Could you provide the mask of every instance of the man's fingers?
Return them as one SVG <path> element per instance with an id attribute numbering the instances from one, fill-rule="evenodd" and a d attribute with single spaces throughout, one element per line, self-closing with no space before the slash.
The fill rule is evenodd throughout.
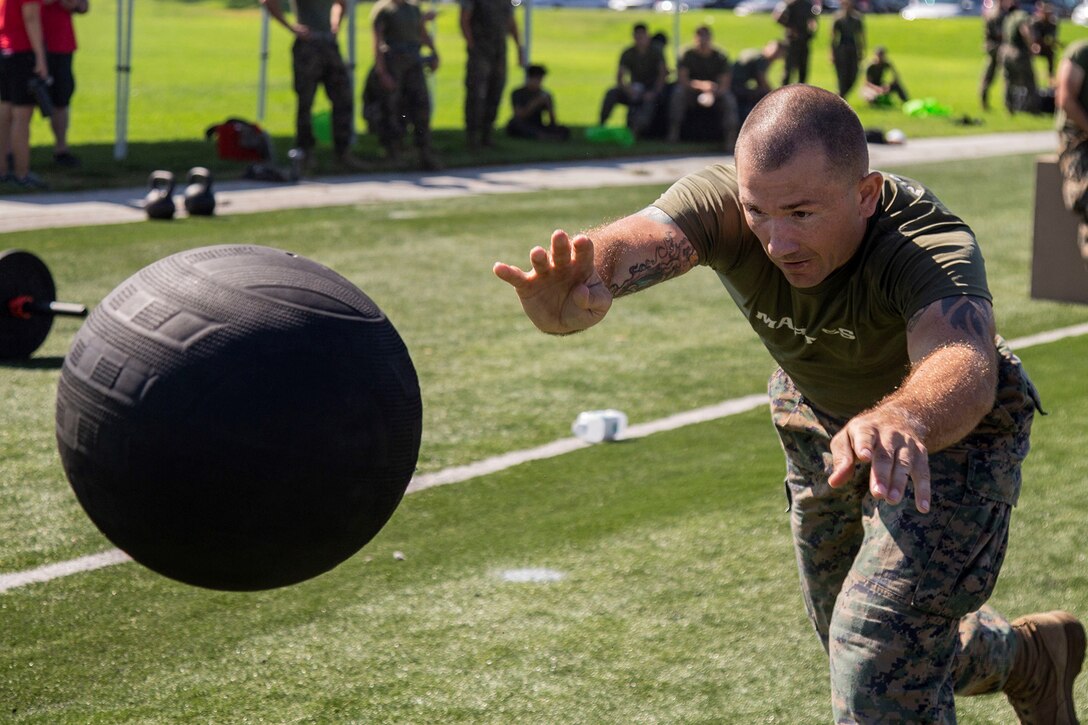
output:
<path id="1" fill-rule="evenodd" d="M 529 258 L 534 271 L 539 275 L 547 274 L 551 269 L 549 253 L 544 248 L 537 246 L 530 251 Z"/>
<path id="2" fill-rule="evenodd" d="M 556 267 L 565 265 L 570 263 L 572 250 L 570 240 L 563 230 L 557 230 L 553 232 L 551 239 L 551 261 Z"/>
<path id="3" fill-rule="evenodd" d="M 829 485 L 834 488 L 847 483 L 852 477 L 856 461 L 849 433 L 844 430 L 833 437 L 830 446 L 832 452 L 833 468 L 828 479 Z"/>
<path id="4" fill-rule="evenodd" d="M 516 288 L 521 286 L 528 281 L 528 273 L 517 267 L 500 262 L 496 262 L 493 267 L 493 273 L 499 278 Z"/>
<path id="5" fill-rule="evenodd" d="M 930 483 L 930 472 L 928 464 L 928 454 L 923 451 L 916 461 L 911 473 L 911 478 L 913 482 L 915 505 L 919 512 L 928 513 L 930 509 L 931 490 Z"/>

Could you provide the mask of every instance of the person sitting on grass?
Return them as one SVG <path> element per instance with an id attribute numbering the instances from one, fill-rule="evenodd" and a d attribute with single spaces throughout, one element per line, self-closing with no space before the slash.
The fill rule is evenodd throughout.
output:
<path id="1" fill-rule="evenodd" d="M 909 101 L 909 97 L 899 78 L 897 70 L 887 58 L 887 52 L 885 46 L 877 46 L 874 50 L 874 55 L 865 71 L 865 85 L 861 91 L 863 98 L 868 101 L 871 106 L 892 106 L 892 94 L 897 95 L 901 102 Z"/>
<path id="2" fill-rule="evenodd" d="M 530 65 L 526 71 L 526 83 L 511 93 L 513 116 L 507 124 L 507 132 L 510 137 L 538 140 L 565 141 L 570 138 L 570 129 L 557 123 L 553 96 L 542 87 L 542 81 L 547 72 L 545 67 L 540 65 Z"/>

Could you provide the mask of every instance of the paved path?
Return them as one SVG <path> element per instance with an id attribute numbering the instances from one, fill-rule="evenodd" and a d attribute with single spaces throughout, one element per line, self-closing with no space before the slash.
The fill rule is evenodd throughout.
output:
<path id="1" fill-rule="evenodd" d="M 216 183 L 217 214 L 249 213 L 294 208 L 309 208 L 468 195 L 668 183 L 721 157 L 696 156 L 568 162 L 453 170 L 439 173 L 409 173 L 332 177 L 304 181 L 299 184 L 275 184 L 240 181 Z M 24 195 L 0 201 L 0 232 L 30 229 L 136 222 L 146 218 L 140 204 L 146 188 L 55 194 Z M 910 164 L 1051 151 L 1056 148 L 1056 136 L 1052 131 L 911 140 L 901 146 L 875 145 L 869 147 L 874 169 Z M 177 205 L 184 214 L 180 196 Z"/>

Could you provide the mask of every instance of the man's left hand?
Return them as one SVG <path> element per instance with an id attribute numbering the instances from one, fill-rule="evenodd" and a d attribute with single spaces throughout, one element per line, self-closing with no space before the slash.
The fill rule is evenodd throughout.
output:
<path id="1" fill-rule="evenodd" d="M 853 478 L 855 464 L 870 463 L 869 489 L 874 498 L 883 499 L 894 505 L 900 503 L 904 495 L 908 477 L 913 481 L 915 506 L 922 513 L 928 512 L 930 507 L 930 475 L 927 449 L 922 440 L 922 436 L 907 415 L 897 415 L 896 411 L 879 408 L 856 416 L 832 439 L 833 469 L 827 482 L 834 488 L 842 486 Z"/>

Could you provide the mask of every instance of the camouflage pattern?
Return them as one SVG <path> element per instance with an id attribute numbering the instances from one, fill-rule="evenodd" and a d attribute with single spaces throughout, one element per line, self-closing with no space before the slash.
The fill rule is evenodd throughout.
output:
<path id="1" fill-rule="evenodd" d="M 395 87 L 391 92 L 382 88 L 373 70 L 368 78 L 364 91 L 365 116 L 370 131 L 376 135 L 381 145 L 387 149 L 395 150 L 407 133 L 407 125 L 412 125 L 414 144 L 420 149 L 429 150 L 431 145 L 431 131 L 430 126 L 431 104 L 424 69 L 424 62 L 418 52 L 403 52 L 387 51 L 384 57 L 386 69 L 395 82 Z"/>
<path id="2" fill-rule="evenodd" d="M 809 617 L 830 659 L 832 702 L 836 722 L 955 722 L 954 693 L 968 695 L 999 690 L 1009 675 L 1015 639 L 1007 621 L 983 605 L 992 593 L 1005 554 L 1011 510 L 1020 492 L 1020 464 L 1028 452 L 1030 426 L 1037 404 L 1036 392 L 1012 353 L 1003 348 L 996 405 L 973 432 L 955 446 L 931 455 L 932 497 L 930 514 L 917 512 L 909 483 L 903 502 L 897 507 L 874 499 L 868 492 L 869 466 L 858 465 L 853 482 L 833 491 L 826 481 L 832 466 L 830 440 L 847 423 L 810 406 L 781 369 L 772 376 L 769 386 L 772 416 L 787 458 L 786 488 L 803 596 Z"/>
<path id="3" fill-rule="evenodd" d="M 295 146 L 308 150 L 316 146 L 312 128 L 312 105 L 319 84 L 323 84 L 332 107 L 332 136 L 336 153 L 342 153 L 348 149 L 351 143 L 353 115 L 353 100 L 350 78 L 334 38 L 308 40 L 296 40 L 292 48 L 294 87 L 297 97 L 296 136 Z"/>
<path id="4" fill-rule="evenodd" d="M 495 46 L 476 43 L 469 52 L 466 64 L 465 87 L 465 104 L 464 108 L 466 133 L 470 143 L 488 140 L 494 126 L 507 78 L 507 56 L 505 43 Z"/>
<path id="5" fill-rule="evenodd" d="M 1005 83 L 1005 105 L 1007 110 L 1012 113 L 1019 112 L 1034 112 L 1038 106 L 1038 90 L 1030 51 L 1021 51 L 1010 45 L 1004 45 L 1001 52 Z"/>
<path id="6" fill-rule="evenodd" d="M 1088 138 L 1080 133 L 1072 133 L 1064 129 L 1059 135 L 1059 149 L 1058 162 L 1063 181 L 1062 186 L 1063 201 L 1068 209 L 1079 217 L 1078 232 L 1078 244 L 1082 258 L 1088 264 Z"/>

